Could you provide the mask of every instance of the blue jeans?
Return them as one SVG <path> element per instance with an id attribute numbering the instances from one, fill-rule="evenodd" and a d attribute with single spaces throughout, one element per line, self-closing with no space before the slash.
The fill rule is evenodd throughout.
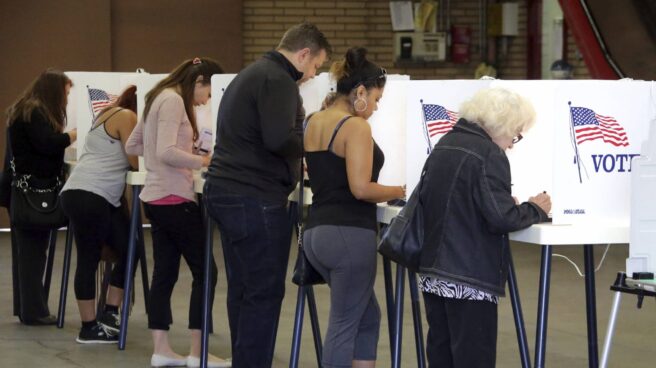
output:
<path id="1" fill-rule="evenodd" d="M 279 203 L 271 203 L 247 196 L 231 193 L 220 187 L 207 181 L 205 185 L 203 199 L 210 215 L 216 222 L 220 231 L 225 261 L 228 284 L 227 307 L 231 335 L 233 367 L 237 368 L 252 367 L 271 367 L 281 306 L 285 291 L 285 281 L 291 241 L 291 225 L 287 210 L 287 201 Z"/>

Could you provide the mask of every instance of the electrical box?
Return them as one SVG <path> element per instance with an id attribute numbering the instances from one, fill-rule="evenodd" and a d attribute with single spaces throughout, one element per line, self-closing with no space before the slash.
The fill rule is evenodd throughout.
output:
<path id="1" fill-rule="evenodd" d="M 394 34 L 395 60 L 403 60 L 424 62 L 439 61 L 445 60 L 446 56 L 446 34 L 443 32 L 397 32 Z"/>
<path id="2" fill-rule="evenodd" d="M 491 4 L 488 9 L 488 28 L 487 30 L 488 36 L 519 36 L 518 27 L 518 19 L 519 5 L 515 2 L 506 2 L 502 3 Z"/>

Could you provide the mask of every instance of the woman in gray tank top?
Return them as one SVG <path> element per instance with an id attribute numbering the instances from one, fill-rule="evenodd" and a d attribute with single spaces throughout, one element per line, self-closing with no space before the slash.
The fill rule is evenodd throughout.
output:
<path id="1" fill-rule="evenodd" d="M 122 204 L 126 173 L 131 167 L 137 169 L 137 157 L 126 155 L 124 146 L 136 123 L 136 86 L 130 86 L 121 94 L 113 105 L 106 108 L 97 115 L 86 137 L 82 154 L 61 192 L 61 205 L 73 226 L 77 252 L 77 264 L 74 287 L 82 324 L 81 330 L 75 341 L 85 344 L 116 343 L 120 327 L 118 309 L 123 297 L 124 267 L 125 249 L 128 242 L 129 224 L 126 208 Z M 95 285 L 96 273 L 103 245 L 110 246 L 118 258 L 112 271 L 105 309 L 100 316 L 96 316 L 94 299 L 96 294 Z"/>

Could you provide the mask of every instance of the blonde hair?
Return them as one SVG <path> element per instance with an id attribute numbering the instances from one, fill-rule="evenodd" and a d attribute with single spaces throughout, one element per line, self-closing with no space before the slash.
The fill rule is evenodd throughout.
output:
<path id="1" fill-rule="evenodd" d="M 536 113 L 530 101 L 516 93 L 500 87 L 481 89 L 470 99 L 462 104 L 459 112 L 459 116 L 467 120 L 480 126 L 485 130 L 493 137 L 513 137 L 521 132 L 525 132 L 534 125 Z"/>

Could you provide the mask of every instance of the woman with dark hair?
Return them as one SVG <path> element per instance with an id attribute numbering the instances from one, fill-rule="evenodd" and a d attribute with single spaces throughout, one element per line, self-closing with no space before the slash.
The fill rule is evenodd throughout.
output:
<path id="1" fill-rule="evenodd" d="M 63 188 L 61 194 L 61 205 L 73 226 L 77 253 L 77 265 L 74 285 L 82 326 L 76 341 L 83 344 L 100 343 L 116 343 L 120 324 L 118 309 L 123 297 L 125 251 L 128 242 L 129 222 L 126 209 L 122 204 L 126 173 L 131 168 L 136 169 L 138 165 L 137 156 L 127 156 L 124 147 L 137 122 L 136 111 L 136 86 L 129 86 L 119 97 L 114 104 L 102 110 L 93 122 L 91 130 L 87 134 L 82 155 Z M 95 277 L 103 245 L 111 247 L 118 259 L 112 270 L 109 289 L 103 314 L 96 317 L 95 302 Z"/>
<path id="2" fill-rule="evenodd" d="M 305 130 L 304 147 L 313 197 L 312 209 L 309 214 L 303 238 L 305 251 L 309 261 L 320 273 L 331 287 L 331 305 L 329 323 L 323 349 L 323 366 L 328 368 L 339 367 L 375 367 L 380 319 L 380 310 L 373 291 L 376 272 L 376 234 L 377 228 L 376 203 L 405 197 L 405 188 L 401 186 L 387 186 L 376 183 L 384 161 L 384 155 L 372 137 L 371 128 L 367 120 L 376 110 L 386 82 L 386 71 L 367 60 L 365 48 L 352 48 L 347 51 L 345 59 L 334 63 L 331 68 L 331 74 L 337 81 L 337 91 L 333 102 L 327 108 L 308 117 Z"/>
<path id="3" fill-rule="evenodd" d="M 143 155 L 147 172 L 145 185 L 140 197 L 144 204 L 146 216 L 150 219 L 153 243 L 154 268 L 149 298 L 148 326 L 152 331 L 154 350 L 151 359 L 151 366 L 181 366 L 196 367 L 200 365 L 200 349 L 202 312 L 203 254 L 204 235 L 200 209 L 194 192 L 192 171 L 208 166 L 210 158 L 192 153 L 193 145 L 199 134 L 193 107 L 207 103 L 210 96 L 212 75 L 222 73 L 222 68 L 213 60 L 206 58 L 196 58 L 182 63 L 147 94 L 143 116 L 130 136 L 126 149 L 129 154 Z M 193 275 L 189 311 L 189 322 L 188 327 L 191 331 L 191 343 L 190 352 L 186 359 L 172 350 L 168 338 L 168 330 L 172 322 L 171 305 L 171 294 L 177 280 L 181 255 L 185 259 Z M 210 355 L 208 363 L 209 367 L 229 367 L 230 363 Z M 212 297 L 217 275 L 216 265 L 212 261 Z"/>
<path id="4" fill-rule="evenodd" d="M 32 187 L 59 190 L 58 185 L 63 179 L 64 151 L 77 137 L 76 130 L 63 132 L 66 122 L 66 113 L 67 97 L 73 82 L 62 72 L 50 69 L 43 72 L 8 110 L 8 134 L 10 139 L 15 171 L 17 176 L 28 176 Z M 29 325 L 51 325 L 56 323 L 56 318 L 50 314 L 42 281 L 45 265 L 50 230 L 37 230 L 17 227 L 12 224 L 12 231 L 18 256 L 17 268 L 19 289 L 14 302 L 15 311 L 22 323 Z"/>

